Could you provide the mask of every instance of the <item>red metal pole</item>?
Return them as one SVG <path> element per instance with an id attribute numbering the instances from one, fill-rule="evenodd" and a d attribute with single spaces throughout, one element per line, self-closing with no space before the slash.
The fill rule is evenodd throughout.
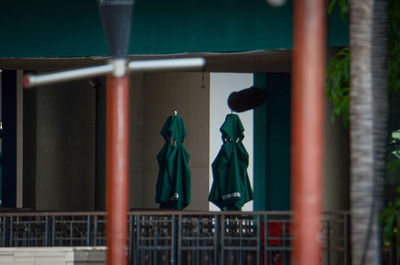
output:
<path id="1" fill-rule="evenodd" d="M 111 76 L 107 77 L 107 164 L 106 168 L 107 188 L 107 200 L 106 204 L 107 212 L 107 265 L 127 265 L 127 239 L 128 231 L 127 214 L 128 208 L 129 158 L 129 79 L 127 75 L 120 77 Z"/>
<path id="2" fill-rule="evenodd" d="M 294 12 L 294 47 L 292 93 L 292 153 L 291 157 L 292 173 L 292 206 L 294 214 L 294 233 L 292 261 L 294 265 L 319 265 L 321 261 L 321 245 L 320 241 L 321 231 L 321 196 L 323 141 L 324 97 L 324 84 L 326 32 L 326 13 L 325 0 L 296 0 Z"/>

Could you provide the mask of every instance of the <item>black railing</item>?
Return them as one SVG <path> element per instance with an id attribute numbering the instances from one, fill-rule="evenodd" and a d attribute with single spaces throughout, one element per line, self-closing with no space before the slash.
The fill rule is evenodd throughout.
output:
<path id="1" fill-rule="evenodd" d="M 129 227 L 129 256 L 130 264 L 174 264 L 181 265 L 185 264 L 202 265 L 209 264 L 238 265 L 246 264 L 263 265 L 279 265 L 290 264 L 290 258 L 292 234 L 292 221 L 290 212 L 203 212 L 171 211 L 131 211 L 127 220 Z M 0 213 L 0 247 L 75 246 L 105 246 L 105 228 L 106 216 L 104 212 L 61 213 L 54 212 L 50 213 Z M 350 217 L 348 212 L 332 212 L 323 214 L 321 239 L 323 243 L 323 252 L 321 264 L 350 264 Z"/>

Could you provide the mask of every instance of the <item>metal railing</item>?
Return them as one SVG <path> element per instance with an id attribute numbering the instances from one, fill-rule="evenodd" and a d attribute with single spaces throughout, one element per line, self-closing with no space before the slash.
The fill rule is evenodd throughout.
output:
<path id="1" fill-rule="evenodd" d="M 292 234 L 292 221 L 290 212 L 200 212 L 175 211 L 131 211 L 128 217 L 129 232 L 128 249 L 130 264 L 174 264 L 181 265 L 185 264 L 202 265 L 214 264 L 233 265 L 251 264 L 258 265 L 279 265 L 290 264 L 290 258 Z M 70 213 L 48 212 L 38 213 L 0 213 L 0 247 L 28 247 L 51 246 L 105 246 L 105 232 L 106 214 L 102 212 L 88 212 Z M 350 216 L 348 212 L 332 212 L 323 214 L 321 237 L 323 245 L 323 252 L 321 264 L 350 264 Z"/>

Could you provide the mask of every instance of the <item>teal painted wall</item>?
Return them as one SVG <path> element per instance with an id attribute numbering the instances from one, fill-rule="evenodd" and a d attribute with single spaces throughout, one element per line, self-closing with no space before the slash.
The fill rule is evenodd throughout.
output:
<path id="1" fill-rule="evenodd" d="M 264 0 L 168 0 L 137 0 L 133 10 L 131 41 L 129 50 L 129 54 L 158 54 L 181 53 L 210 52 L 232 52 L 265 49 L 290 49 L 292 45 L 292 1 L 283 7 L 277 8 L 270 7 Z M 0 44 L 0 58 L 101 56 L 108 54 L 103 33 L 96 0 L 75 0 L 63 1 L 39 0 L 35 1 L 27 0 L 1 0 L 0 5 L 0 30 L 2 37 Z M 348 43 L 348 26 L 341 21 L 337 11 L 329 19 L 329 42 L 331 46 L 342 46 Z"/>
<path id="2" fill-rule="evenodd" d="M 290 74 L 272 73 L 259 73 L 254 75 L 254 85 L 261 88 L 265 89 L 267 93 L 266 103 L 254 110 L 254 118 L 254 193 L 255 197 L 254 202 L 254 210 L 290 210 L 290 117 L 291 83 Z"/>

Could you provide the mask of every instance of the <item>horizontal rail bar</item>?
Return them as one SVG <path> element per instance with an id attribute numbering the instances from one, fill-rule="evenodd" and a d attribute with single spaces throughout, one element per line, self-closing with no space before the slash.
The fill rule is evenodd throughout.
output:
<path id="1" fill-rule="evenodd" d="M 114 66 L 110 64 L 105 65 L 89 67 L 52 73 L 35 75 L 33 74 L 25 75 L 23 79 L 23 84 L 25 88 L 28 88 L 41 85 L 46 85 L 68 81 L 71 81 L 86 78 L 94 77 L 109 74 L 113 72 Z"/>
<path id="2" fill-rule="evenodd" d="M 245 216 L 248 217 L 261 215 L 276 216 L 283 216 L 287 215 L 290 218 L 293 212 L 289 211 L 264 211 L 244 212 L 226 211 L 222 212 L 206 211 L 169 211 L 161 210 L 163 211 L 151 210 L 130 210 L 128 214 L 130 215 L 143 216 L 171 216 L 173 215 L 186 217 L 198 217 L 202 216 L 207 217 L 219 216 L 224 215 L 224 216 L 241 217 Z M 5 216 L 46 216 L 50 215 L 55 216 L 82 216 L 93 215 L 106 216 L 106 212 L 102 211 L 94 211 L 68 212 L 30 211 L 8 211 L 6 212 L 0 212 L 0 217 Z M 330 215 L 335 216 L 348 215 L 351 213 L 347 211 L 327 212 L 323 211 L 321 215 Z M 270 221 L 276 222 L 281 221 L 290 221 L 290 219 L 283 219 L 274 219 Z"/>
<path id="3" fill-rule="evenodd" d="M 205 66 L 205 59 L 201 58 L 184 58 L 180 59 L 166 59 L 154 60 L 132 61 L 128 65 L 129 71 L 138 72 L 148 72 L 171 71 L 182 71 L 195 70 L 200 69 Z"/>
<path id="4" fill-rule="evenodd" d="M 36 86 L 53 84 L 62 82 L 94 77 L 111 74 L 116 70 L 117 65 L 112 63 L 104 65 L 83 68 L 44 74 L 29 74 L 24 76 L 23 81 L 23 86 L 26 88 L 30 88 Z M 189 71 L 202 69 L 205 65 L 206 61 L 202 58 L 182 58 L 178 59 L 166 59 L 152 60 L 132 61 L 128 63 L 127 71 L 131 72 L 149 72 L 172 71 Z"/>

